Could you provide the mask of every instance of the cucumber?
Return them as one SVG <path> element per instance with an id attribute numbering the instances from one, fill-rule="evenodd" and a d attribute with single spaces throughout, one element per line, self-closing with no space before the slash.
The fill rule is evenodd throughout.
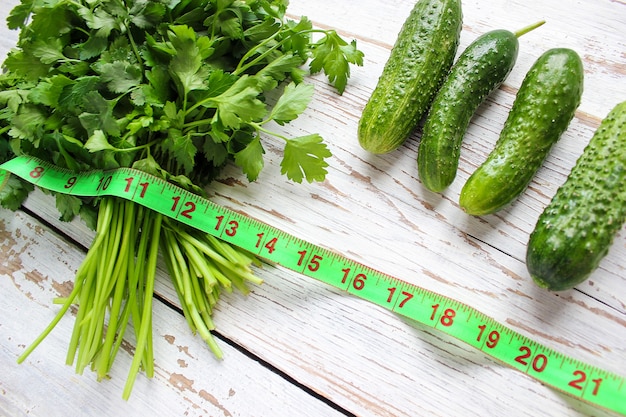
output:
<path id="1" fill-rule="evenodd" d="M 502 29 L 487 32 L 475 39 L 460 55 L 434 99 L 424 124 L 418 154 L 418 174 L 423 185 L 431 191 L 440 192 L 449 186 L 455 178 L 458 167 L 462 140 L 469 124 L 471 118 L 479 106 L 491 92 L 498 88 L 511 72 L 517 59 L 519 46 L 518 37 L 542 25 L 543 21 L 513 33 Z"/>
<path id="2" fill-rule="evenodd" d="M 508 205 L 524 191 L 554 145 L 569 125 L 580 103 L 583 89 L 584 73 L 581 59 L 575 51 L 568 48 L 555 48 L 547 51 L 538 58 L 525 76 L 506 121 L 494 148 L 482 165 L 478 167 L 463 186 L 459 200 L 460 207 L 469 214 L 477 216 L 494 213 Z"/>
<path id="3" fill-rule="evenodd" d="M 419 0 L 414 6 L 402 27 L 376 86 L 364 108 L 358 126 L 358 139 L 362 148 L 376 154 L 383 154 L 393 151 L 403 144 L 428 110 L 433 98 L 452 65 L 457 51 L 462 23 L 461 0 Z"/>
<path id="4" fill-rule="evenodd" d="M 586 280 L 598 266 L 601 260 L 608 252 L 614 238 L 626 220 L 626 102 L 622 102 L 614 107 L 601 123 L 564 183 L 557 191 L 549 204 L 540 215 L 528 242 L 526 260 L 528 270 L 535 283 L 541 287 L 556 291 L 566 290 Z"/>

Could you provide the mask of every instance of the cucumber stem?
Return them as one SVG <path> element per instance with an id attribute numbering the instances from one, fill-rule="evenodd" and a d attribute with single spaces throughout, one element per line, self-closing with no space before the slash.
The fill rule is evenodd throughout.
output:
<path id="1" fill-rule="evenodd" d="M 541 26 L 545 23 L 545 19 L 535 23 L 531 25 L 525 27 L 513 33 L 518 38 L 527 33 Z"/>

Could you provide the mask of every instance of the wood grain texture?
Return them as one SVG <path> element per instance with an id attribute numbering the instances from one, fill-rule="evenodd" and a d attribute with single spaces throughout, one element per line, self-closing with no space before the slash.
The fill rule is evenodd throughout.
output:
<path id="1" fill-rule="evenodd" d="M 266 137 L 266 167 L 257 182 L 250 183 L 232 166 L 211 189 L 212 200 L 402 279 L 465 302 L 515 330 L 568 355 L 626 376 L 626 230 L 622 228 L 608 255 L 590 279 L 573 290 L 556 294 L 543 291 L 532 283 L 524 266 L 525 246 L 539 214 L 565 178 L 600 121 L 615 104 L 626 99 L 626 4 L 615 0 L 555 1 L 465 0 L 461 49 L 477 36 L 493 28 L 517 29 L 544 18 L 547 24 L 521 38 L 519 61 L 505 84 L 484 103 L 474 117 L 464 140 L 457 180 L 442 195 L 429 192 L 420 185 L 415 162 L 420 129 L 397 152 L 375 157 L 359 148 L 355 130 L 362 109 L 376 83 L 400 27 L 414 2 L 409 0 L 348 2 L 291 0 L 290 16 L 306 15 L 318 26 L 335 28 L 347 37 L 354 37 L 366 55 L 364 67 L 355 68 L 344 96 L 337 95 L 321 75 L 310 79 L 317 89 L 309 110 L 295 122 L 278 129 L 291 136 L 320 132 L 334 153 L 326 182 L 315 184 L 294 184 L 279 175 L 282 144 Z M 155 312 L 158 376 L 152 380 L 140 377 L 128 404 L 119 399 L 130 356 L 121 355 L 111 379 L 98 385 L 91 375 L 75 375 L 72 368 L 62 365 L 73 318 L 68 317 L 24 365 L 15 365 L 15 359 L 56 311 L 49 300 L 66 290 L 93 235 L 80 222 L 61 224 L 50 199 L 38 192 L 27 201 L 26 212 L 1 212 L 0 280 L 4 302 L 0 310 L 1 369 L 11 369 L 0 376 L 0 415 L 57 415 L 80 409 L 87 415 L 118 415 L 127 409 L 132 414 L 143 410 L 193 416 L 226 415 L 255 416 L 334 415 L 327 405 L 310 394 L 315 393 L 348 413 L 362 416 L 479 415 L 537 416 L 541 415 L 604 416 L 609 413 L 562 394 L 449 337 L 292 272 L 266 265 L 258 271 L 265 281 L 248 296 L 224 295 L 215 316 L 219 334 L 260 360 L 264 365 L 221 342 L 226 354 L 223 362 L 216 362 L 198 337 L 191 335 L 178 312 L 157 301 Z M 495 215 L 478 218 L 466 216 L 458 207 L 458 195 L 465 180 L 486 157 L 497 137 L 526 71 L 547 48 L 564 46 L 577 49 L 585 64 L 585 93 L 576 117 L 525 193 L 511 206 Z M 163 272 L 156 283 L 159 296 L 176 305 L 176 294 Z M 0 29 L 0 56 L 14 43 L 16 33 Z M 0 3 L 0 15 L 6 15 L 15 0 Z"/>
<path id="2" fill-rule="evenodd" d="M 219 416 L 256 415 L 274 415 L 282 410 L 302 408 L 301 416 L 341 415 L 326 404 L 228 344 L 220 344 L 228 360 L 217 361 L 201 339 L 192 335 L 183 317 L 161 302 L 154 301 L 154 329 L 155 377 L 149 380 L 140 375 L 128 402 L 121 398 L 134 347 L 133 339 L 124 344 L 109 379 L 99 383 L 92 372 L 76 375 L 73 367 L 65 365 L 66 350 L 73 326 L 73 315 L 68 315 L 23 364 L 16 364 L 16 358 L 38 335 L 56 313 L 57 309 L 51 302 L 54 297 L 67 296 L 71 290 L 73 275 L 85 252 L 72 245 L 46 226 L 24 213 L 13 214 L 3 209 L 0 213 L 0 232 L 2 244 L 2 261 L 0 265 L 0 291 L 2 295 L 2 317 L 0 328 L 2 374 L 0 378 L 0 415 L 8 417 L 27 415 L 58 417 L 79 413 L 84 416 L 123 415 L 135 416 L 158 415 L 212 415 Z"/>

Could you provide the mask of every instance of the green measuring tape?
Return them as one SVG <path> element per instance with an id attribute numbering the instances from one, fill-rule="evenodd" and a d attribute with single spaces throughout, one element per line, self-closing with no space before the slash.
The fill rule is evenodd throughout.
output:
<path id="1" fill-rule="evenodd" d="M 130 200 L 254 253 L 272 262 L 345 291 L 448 334 L 478 349 L 508 365 L 556 389 L 604 408 L 626 415 L 626 378 L 586 364 L 557 352 L 510 329 L 471 307 L 462 303 L 380 272 L 244 215 L 218 205 L 158 178 L 137 170 L 124 168 L 108 171 L 71 172 L 31 157 L 18 157 L 0 165 L 0 188 L 12 173 L 38 186 L 55 192 L 79 196 L 115 196 Z"/>

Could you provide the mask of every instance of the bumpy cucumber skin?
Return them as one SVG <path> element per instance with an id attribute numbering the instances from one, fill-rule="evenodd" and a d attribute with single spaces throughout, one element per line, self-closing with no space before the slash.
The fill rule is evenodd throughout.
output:
<path id="1" fill-rule="evenodd" d="M 435 192 L 441 192 L 450 185 L 456 177 L 462 140 L 469 124 L 471 118 L 479 106 L 491 92 L 498 88 L 510 73 L 517 59 L 519 43 L 516 35 L 506 30 L 496 30 L 483 34 L 468 46 L 459 57 L 434 99 L 425 122 L 418 153 L 418 173 L 423 185 L 428 189 Z"/>
<path id="2" fill-rule="evenodd" d="M 602 258 L 607 254 L 615 236 L 626 221 L 626 102 L 622 102 L 613 109 L 602 122 L 596 131 L 563 185 L 559 188 L 551 201 L 539 217 L 534 230 L 531 234 L 527 248 L 526 261 L 528 270 L 535 283 L 541 287 L 554 291 L 560 291 L 569 289 L 586 280 L 598 266 Z"/>
<path id="3" fill-rule="evenodd" d="M 525 76 L 495 147 L 485 161 L 469 178 L 461 191 L 459 202 L 461 208 L 469 214 L 479 216 L 494 213 L 508 205 L 520 195 L 526 188 L 554 145 L 568 127 L 580 103 L 583 89 L 584 73 L 582 62 L 578 54 L 574 50 L 567 48 L 555 48 L 547 51 L 539 57 Z"/>
<path id="4" fill-rule="evenodd" d="M 428 110 L 433 98 L 453 63 L 458 46 L 462 22 L 461 0 L 419 0 L 410 13 L 398 35 L 397 39 L 375 88 L 364 108 L 358 126 L 358 139 L 362 148 L 376 154 L 383 154 L 393 151 L 403 144 Z"/>

